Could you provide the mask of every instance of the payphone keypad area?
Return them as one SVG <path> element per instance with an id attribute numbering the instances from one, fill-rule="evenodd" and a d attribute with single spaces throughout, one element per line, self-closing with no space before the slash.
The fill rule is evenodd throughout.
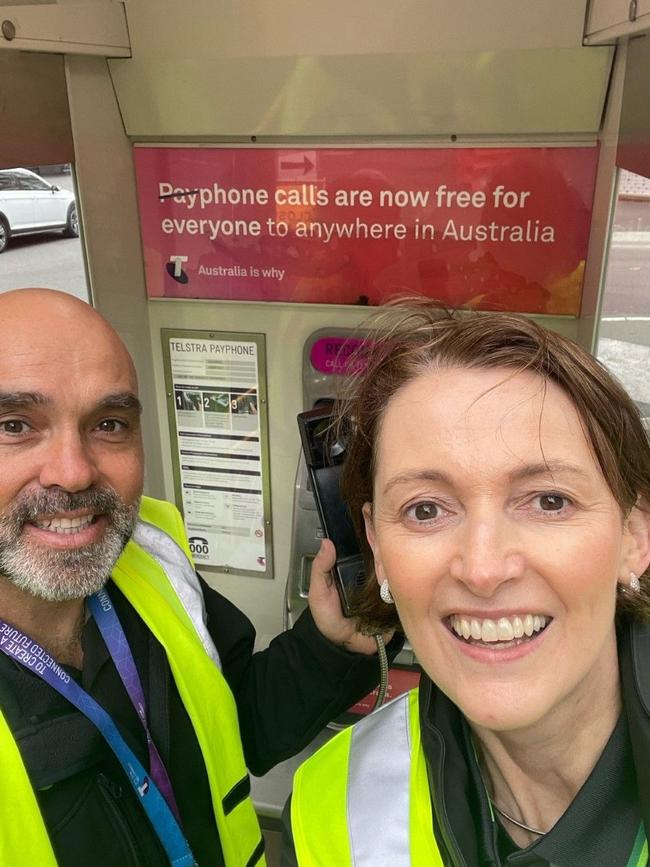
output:
<path id="1" fill-rule="evenodd" d="M 339 485 L 341 462 L 345 443 L 340 443 L 324 462 L 321 437 L 327 434 L 333 398 L 346 371 L 346 359 L 350 357 L 350 349 L 359 346 L 359 335 L 341 328 L 314 332 L 306 341 L 303 353 L 303 404 L 306 411 L 313 411 L 313 424 L 318 436 L 312 438 L 299 453 L 294 490 L 290 569 L 287 585 L 285 623 L 289 627 L 305 608 L 309 587 L 311 565 L 324 535 L 313 475 L 303 454 L 306 450 L 310 462 L 320 473 L 321 510 L 337 516 L 342 508 L 346 521 L 334 534 L 327 532 L 328 537 L 334 535 L 339 568 L 347 562 L 352 564 L 352 580 L 356 581 L 363 567 L 358 545 L 346 507 L 340 496 Z M 420 671 L 411 648 L 406 644 L 390 669 L 387 696 L 392 698 L 417 685 Z M 351 722 L 370 711 L 374 704 L 375 693 L 370 693 L 349 710 L 340 722 Z M 319 428 L 321 419 L 325 423 Z"/>

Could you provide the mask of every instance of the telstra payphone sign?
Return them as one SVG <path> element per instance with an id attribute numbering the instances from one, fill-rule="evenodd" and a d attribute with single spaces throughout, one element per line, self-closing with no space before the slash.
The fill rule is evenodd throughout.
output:
<path id="1" fill-rule="evenodd" d="M 135 146 L 135 164 L 149 297 L 346 304 L 376 304 L 399 291 L 426 294 L 454 307 L 578 315 L 589 232 L 597 156 L 596 147 L 453 148 L 346 148 L 298 149 Z"/>

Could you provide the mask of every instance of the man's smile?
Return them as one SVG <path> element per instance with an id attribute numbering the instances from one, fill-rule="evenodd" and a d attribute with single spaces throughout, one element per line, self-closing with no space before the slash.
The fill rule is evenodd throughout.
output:
<path id="1" fill-rule="evenodd" d="M 61 514 L 50 517 L 44 516 L 25 523 L 23 529 L 26 536 L 38 544 L 52 548 L 65 549 L 81 548 L 100 541 L 108 526 L 108 518 L 103 514 L 91 513 L 69 517 Z"/>
<path id="2" fill-rule="evenodd" d="M 37 528 L 65 534 L 73 534 L 95 522 L 97 516 L 93 513 L 73 517 L 63 516 L 56 516 L 39 518 L 31 523 Z"/>

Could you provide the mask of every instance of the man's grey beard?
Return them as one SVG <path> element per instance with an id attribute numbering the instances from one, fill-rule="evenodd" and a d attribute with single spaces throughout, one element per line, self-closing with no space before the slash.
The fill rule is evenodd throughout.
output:
<path id="1" fill-rule="evenodd" d="M 139 509 L 139 500 L 130 505 L 124 504 L 112 488 L 105 487 L 72 494 L 57 488 L 19 496 L 0 516 L 0 573 L 20 589 L 47 601 L 58 602 L 87 597 L 102 588 L 135 527 Z M 24 524 L 45 516 L 86 509 L 106 518 L 108 525 L 101 540 L 76 550 L 57 550 L 31 541 L 23 532 Z"/>

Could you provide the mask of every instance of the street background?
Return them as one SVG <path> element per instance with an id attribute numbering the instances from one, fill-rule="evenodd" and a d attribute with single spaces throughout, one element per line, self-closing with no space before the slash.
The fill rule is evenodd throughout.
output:
<path id="1" fill-rule="evenodd" d="M 62 289 L 84 300 L 88 300 L 88 294 L 81 238 L 63 238 L 60 232 L 38 234 L 18 236 L 11 239 L 7 248 L 0 256 L 0 291 L 28 286 Z M 74 181 L 71 173 L 44 176 L 44 180 L 61 188 L 74 192 Z"/>

